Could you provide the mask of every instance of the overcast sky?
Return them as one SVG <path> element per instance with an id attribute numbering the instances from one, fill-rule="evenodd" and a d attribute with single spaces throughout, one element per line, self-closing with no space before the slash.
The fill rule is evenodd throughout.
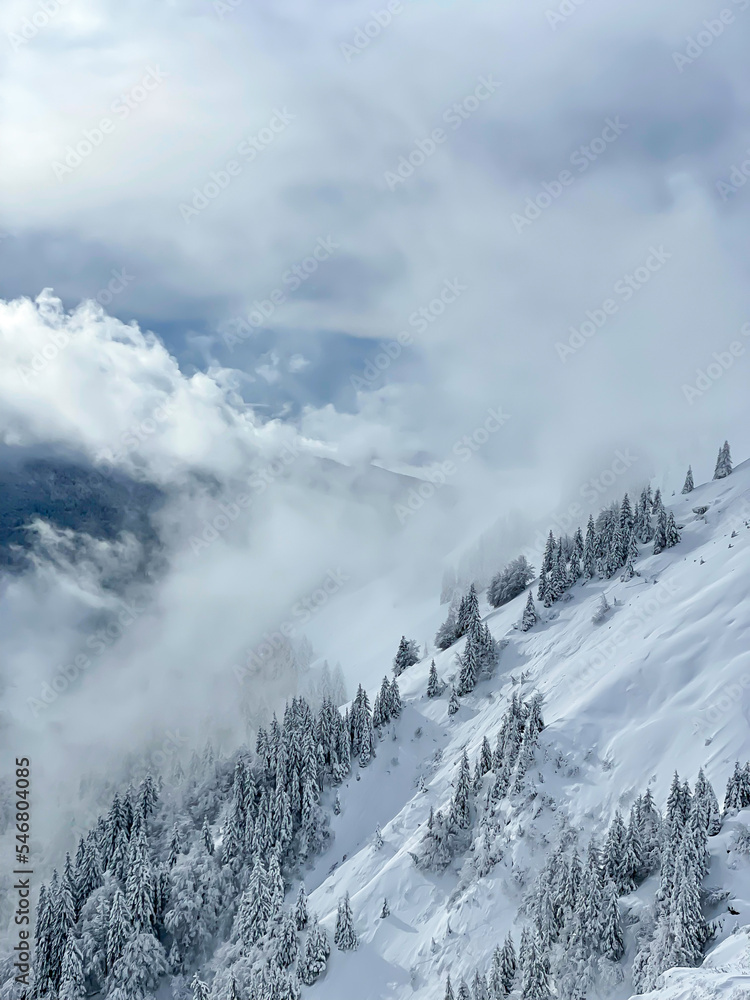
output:
<path id="1" fill-rule="evenodd" d="M 210 475 L 230 494 L 244 474 L 290 447 L 300 454 L 410 470 L 456 460 L 449 484 L 465 502 L 470 534 L 516 507 L 551 512 L 622 454 L 635 456 L 631 479 L 679 487 L 689 461 L 699 482 L 710 477 L 718 446 L 728 436 L 737 462 L 750 454 L 748 419 L 750 170 L 750 3 L 671 2 L 404 0 L 400 3 L 296 0 L 66 0 L 5 0 L 0 11 L 0 413 L 5 443 L 102 455 L 167 487 Z M 194 634 L 222 609 L 226 659 L 248 619 L 246 606 L 228 612 L 227 596 L 251 587 L 259 621 L 278 619 L 289 602 L 288 587 L 267 588 L 269 575 L 310 589 L 340 556 L 355 551 L 378 562 L 382 539 L 363 507 L 326 507 L 301 474 L 264 513 L 262 538 L 239 535 L 197 571 L 186 540 L 204 512 L 182 495 L 172 573 L 160 595 L 163 629 L 130 634 L 131 647 L 149 650 L 149 678 L 166 662 L 208 655 Z M 49 660 L 69 649 L 83 611 L 107 598 L 69 571 L 18 585 L 0 613 L 17 621 L 19 660 L 40 681 Z M 461 532 L 430 520 L 411 539 L 436 561 L 459 540 Z M 42 587 L 52 647 L 30 649 Z M 454 450 L 465 434 L 479 447 L 465 465 Z M 209 579 L 217 602 L 196 610 L 196 593 Z M 134 447 L 123 441 L 143 421 L 151 422 Z"/>

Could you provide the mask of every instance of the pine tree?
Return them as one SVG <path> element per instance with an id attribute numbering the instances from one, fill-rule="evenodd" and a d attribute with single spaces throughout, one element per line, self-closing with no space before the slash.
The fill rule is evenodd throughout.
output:
<path id="1" fill-rule="evenodd" d="M 431 663 L 428 680 L 427 693 L 427 698 L 434 698 L 439 696 L 441 692 L 441 688 L 438 676 L 434 659 L 433 659 Z"/>
<path id="2" fill-rule="evenodd" d="M 689 465 L 685 480 L 682 490 L 682 494 L 688 494 L 693 491 L 694 487 L 693 475 L 691 466 Z"/>
<path id="3" fill-rule="evenodd" d="M 350 951 L 355 950 L 358 946 L 358 938 L 354 929 L 353 918 L 348 891 L 338 905 L 337 919 L 334 938 L 334 942 L 339 950 L 344 951 Z"/>
<path id="4" fill-rule="evenodd" d="M 444 996 L 444 1000 L 455 1000 L 454 993 L 452 987 L 450 975 L 449 973 L 446 978 L 446 983 Z"/>
<path id="5" fill-rule="evenodd" d="M 537 623 L 538 619 L 531 592 L 529 592 L 522 619 L 521 626 L 521 630 L 526 632 L 532 628 Z"/>
<path id="6" fill-rule="evenodd" d="M 715 480 L 724 478 L 731 474 L 733 469 L 729 445 L 727 441 L 725 441 L 719 452 L 713 478 Z"/>

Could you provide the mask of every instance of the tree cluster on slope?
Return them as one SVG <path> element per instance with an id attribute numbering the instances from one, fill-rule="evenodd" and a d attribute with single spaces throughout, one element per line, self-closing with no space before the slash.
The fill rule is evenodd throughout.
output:
<path id="1" fill-rule="evenodd" d="M 447 810 L 431 811 L 418 856 L 418 864 L 425 869 L 439 871 L 444 869 L 458 852 L 468 846 L 476 812 L 475 800 L 477 789 L 486 774 L 493 773 L 488 792 L 488 801 L 493 804 L 509 794 L 519 794 L 523 789 L 524 779 L 533 759 L 534 749 L 544 725 L 541 713 L 541 698 L 535 695 L 527 704 L 514 693 L 511 703 L 504 716 L 496 740 L 495 751 L 491 752 L 489 742 L 484 738 L 472 773 L 467 753 L 464 748 L 459 764 L 452 798 Z"/>
<path id="2" fill-rule="evenodd" d="M 655 920 L 645 922 L 653 931 L 641 940 L 634 970 L 636 990 L 651 990 L 660 973 L 675 965 L 699 965 L 709 933 L 701 908 L 700 885 L 707 871 L 707 837 L 718 833 L 721 819 L 714 791 L 701 770 L 693 792 L 675 774 L 663 818 L 648 790 L 633 803 L 627 823 L 617 811 L 601 847 L 592 839 L 583 858 L 574 844 L 562 843 L 552 853 L 527 895 L 523 909 L 530 922 L 522 929 L 517 953 L 510 935 L 494 952 L 487 972 L 476 971 L 470 988 L 464 981 L 455 988 L 448 978 L 445 998 L 467 996 L 472 1000 L 502 1000 L 516 990 L 522 1000 L 548 1000 L 553 994 L 563 1000 L 584 1000 L 598 996 L 602 973 L 623 961 L 625 950 L 620 898 L 634 891 L 651 873 L 660 872 L 655 904 Z M 486 758 L 484 747 L 479 756 Z"/>
<path id="3" fill-rule="evenodd" d="M 183 975 L 198 969 L 211 954 L 222 956 L 212 993 L 222 988 L 222 975 L 233 968 L 243 992 L 254 981 L 252 996 L 299 996 L 298 980 L 313 982 L 324 968 L 328 945 L 324 931 L 308 917 L 303 888 L 292 911 L 284 910 L 286 884 L 303 860 L 320 852 L 328 836 L 328 817 L 319 803 L 323 788 L 340 783 L 350 772 L 352 759 L 365 763 L 372 751 L 372 718 L 366 693 L 360 688 L 350 710 L 343 714 L 326 697 L 316 715 L 304 698 L 295 698 L 287 706 L 281 723 L 276 719 L 258 731 L 254 758 L 245 747 L 227 760 L 207 749 L 202 760 L 195 755 L 187 777 L 177 764 L 174 783 L 166 788 L 147 774 L 137 789 L 115 794 L 110 809 L 80 842 L 74 861 L 67 855 L 61 876 L 57 871 L 40 891 L 35 932 L 34 993 L 39 998 L 79 1000 L 94 990 L 118 1000 L 138 1000 L 155 989 L 163 974 Z M 401 712 L 396 681 L 385 683 L 376 701 L 383 721 Z M 343 909 L 340 947 L 352 947 L 355 939 L 348 900 Z M 311 923 L 303 949 L 295 935 Z M 297 973 L 288 971 L 296 960 Z"/>
<path id="4" fill-rule="evenodd" d="M 487 591 L 487 600 L 493 607 L 497 608 L 508 602 L 523 592 L 534 577 L 535 573 L 533 568 L 522 554 L 512 561 L 492 579 Z"/>

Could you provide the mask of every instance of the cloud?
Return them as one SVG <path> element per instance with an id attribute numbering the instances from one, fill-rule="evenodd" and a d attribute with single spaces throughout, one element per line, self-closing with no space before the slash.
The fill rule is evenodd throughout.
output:
<path id="1" fill-rule="evenodd" d="M 413 0 L 375 31 L 370 3 L 241 2 L 226 17 L 204 0 L 154 4 L 79 0 L 6 48 L 0 106 L 0 420 L 6 445 L 75 455 L 161 486 L 168 500 L 158 520 L 167 567 L 147 584 L 146 609 L 92 661 L 92 670 L 38 722 L 24 715 L 20 733 L 63 747 L 61 769 L 95 737 L 116 749 L 127 731 L 142 733 L 235 705 L 224 679 L 234 657 L 341 563 L 353 579 L 400 573 L 397 592 L 426 594 L 444 556 L 498 517 L 559 511 L 622 450 L 638 455 L 637 475 L 680 479 L 689 460 L 699 478 L 709 476 L 718 444 L 728 436 L 738 459 L 750 451 L 742 355 L 711 389 L 688 404 L 684 391 L 736 338 L 749 317 L 745 277 L 750 194 L 723 198 L 717 186 L 746 155 L 750 137 L 744 117 L 749 11 L 733 2 L 734 22 L 686 65 L 680 61 L 711 15 L 695 0 L 669 10 L 640 2 L 619 10 L 588 0 L 559 23 L 548 0 L 514 6 Z M 21 717 L 29 690 L 48 681 L 102 618 L 118 613 L 100 578 L 131 550 L 87 540 L 85 586 L 65 536 L 46 534 L 37 571 L 8 585 L 3 613 L 13 623 L 10 710 Z M 451 461 L 456 471 L 400 525 L 393 500 L 416 488 L 409 479 L 373 479 L 372 462 L 428 479 Z M 12 0 L 0 11 L 0 34 L 18 34 L 35 5 Z M 463 461 L 459 455 L 497 408 L 511 418 Z M 190 543 L 216 531 L 206 550 Z"/>

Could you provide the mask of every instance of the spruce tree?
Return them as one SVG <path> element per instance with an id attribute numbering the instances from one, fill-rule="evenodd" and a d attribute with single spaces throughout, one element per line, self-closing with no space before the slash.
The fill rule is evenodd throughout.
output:
<path id="1" fill-rule="evenodd" d="M 657 520 L 653 542 L 653 554 L 660 554 L 667 546 L 667 514 L 663 505 L 660 504 L 657 515 Z"/>
<path id="2" fill-rule="evenodd" d="M 193 1000 L 209 1000 L 211 992 L 209 986 L 198 977 L 196 972 L 190 984 L 193 992 Z"/>
<path id="3" fill-rule="evenodd" d="M 122 954 L 126 943 L 133 934 L 132 919 L 124 895 L 118 886 L 115 892 L 110 913 L 106 947 L 106 966 L 111 969 Z"/>
<path id="4" fill-rule="evenodd" d="M 433 659 L 430 667 L 428 679 L 427 694 L 427 698 L 435 698 L 439 696 L 441 692 L 441 688 L 438 676 L 434 659 Z"/>
<path id="5" fill-rule="evenodd" d="M 69 933 L 65 947 L 60 979 L 59 1000 L 84 1000 L 86 993 L 85 981 L 81 951 L 74 935 Z"/>
<path id="6" fill-rule="evenodd" d="M 458 638 L 457 626 L 457 609 L 452 602 L 445 622 L 439 628 L 435 636 L 435 644 L 438 649 L 444 650 L 450 647 Z"/>
<path id="7" fill-rule="evenodd" d="M 393 673 L 397 677 L 412 665 L 418 662 L 419 657 L 416 645 L 413 641 L 408 640 L 402 635 L 396 655 L 393 662 Z"/>
<path id="8" fill-rule="evenodd" d="M 307 903 L 307 898 L 304 883 L 300 883 L 300 885 L 296 899 L 294 910 L 294 914 L 295 924 L 298 931 L 304 930 L 307 926 L 309 917 Z"/>
<path id="9" fill-rule="evenodd" d="M 604 891 L 604 909 L 602 917 L 601 941 L 603 956 L 616 963 L 622 958 L 624 951 L 623 935 L 617 889 L 614 883 L 610 879 Z"/>
<path id="10" fill-rule="evenodd" d="M 267 873 L 259 854 L 255 859 L 247 887 L 242 895 L 235 918 L 233 936 L 240 941 L 246 953 L 256 944 L 265 933 L 271 913 L 271 904 L 267 883 Z"/>
<path id="11" fill-rule="evenodd" d="M 204 817 L 204 820 L 201 833 L 202 840 L 207 853 L 212 856 L 214 852 L 214 842 L 208 822 L 207 817 Z"/>
<path id="12" fill-rule="evenodd" d="M 681 537 L 674 518 L 673 512 L 670 510 L 667 516 L 667 520 L 665 532 L 665 547 L 668 548 L 672 547 L 680 541 Z"/>
<path id="13" fill-rule="evenodd" d="M 461 602 L 459 609 L 457 621 L 456 638 L 460 638 L 468 632 L 474 622 L 480 620 L 478 596 L 474 584 L 472 583 L 467 593 Z"/>
<path id="14" fill-rule="evenodd" d="M 381 910 L 380 918 L 383 919 L 387 918 L 390 914 L 390 909 L 387 898 L 384 898 L 383 903 Z"/>
<path id="15" fill-rule="evenodd" d="M 725 478 L 732 473 L 732 463 L 729 445 L 726 440 L 720 449 L 713 477 L 714 480 Z"/>
<path id="16" fill-rule="evenodd" d="M 713 788 L 701 768 L 695 785 L 695 798 L 701 803 L 706 823 L 706 832 L 709 837 L 718 834 L 721 828 L 721 816 L 716 796 Z"/>
<path id="17" fill-rule="evenodd" d="M 458 828 L 463 830 L 468 829 L 471 824 L 471 812 L 472 784 L 468 756 L 464 747 L 461 758 L 451 805 L 451 818 Z"/>
<path id="18" fill-rule="evenodd" d="M 344 951 L 350 951 L 355 950 L 358 946 L 358 938 L 354 929 L 353 917 L 348 891 L 338 905 L 337 919 L 334 938 L 334 942 L 339 950 Z"/>
<path id="19" fill-rule="evenodd" d="M 522 619 L 521 626 L 521 630 L 525 632 L 529 631 L 537 622 L 538 618 L 532 596 L 531 592 L 529 592 Z"/>
<path id="20" fill-rule="evenodd" d="M 469 987 L 463 978 L 459 984 L 457 996 L 457 1000 L 471 1000 L 471 992 Z"/>
<path id="21" fill-rule="evenodd" d="M 505 997 L 512 991 L 516 977 L 517 965 L 515 950 L 510 932 L 508 932 L 502 947 L 500 954 L 500 984 L 502 989 L 502 993 Z"/>
<path id="22" fill-rule="evenodd" d="M 639 575 L 635 568 L 635 563 L 638 557 L 638 544 L 635 527 L 631 532 L 628 544 L 625 567 L 621 579 L 627 581 Z"/>
<path id="23" fill-rule="evenodd" d="M 295 920 L 293 913 L 286 913 L 283 919 L 278 933 L 276 937 L 275 958 L 278 965 L 282 968 L 288 968 L 296 961 L 299 950 Z"/>
<path id="24" fill-rule="evenodd" d="M 451 982 L 450 974 L 448 974 L 446 978 L 446 983 L 444 996 L 444 1000 L 455 1000 L 454 994 Z"/>
<path id="25" fill-rule="evenodd" d="M 316 917 L 312 917 L 310 928 L 307 936 L 301 960 L 298 964 L 298 974 L 302 982 L 306 985 L 312 985 L 325 970 L 330 952 L 330 945 L 325 930 L 319 924 Z"/>
<path id="26" fill-rule="evenodd" d="M 530 937 L 526 952 L 522 959 L 522 975 L 521 996 L 522 1000 L 546 1000 L 550 997 L 549 972 L 549 962 L 538 938 L 535 934 Z"/>
<path id="27" fill-rule="evenodd" d="M 448 714 L 453 715 L 457 713 L 460 707 L 460 703 L 455 687 L 452 687 L 451 694 L 448 705 Z"/>
<path id="28" fill-rule="evenodd" d="M 694 487 L 693 475 L 691 466 L 689 466 L 687 472 L 684 484 L 682 490 L 682 494 L 688 494 L 693 491 Z"/>
<path id="29" fill-rule="evenodd" d="M 541 568 L 543 572 L 549 574 L 553 568 L 554 556 L 556 549 L 556 540 L 551 529 L 550 530 L 546 542 Z"/>
<path id="30" fill-rule="evenodd" d="M 582 574 L 585 581 L 593 578 L 596 574 L 596 531 L 593 516 L 589 515 L 584 545 Z"/>

